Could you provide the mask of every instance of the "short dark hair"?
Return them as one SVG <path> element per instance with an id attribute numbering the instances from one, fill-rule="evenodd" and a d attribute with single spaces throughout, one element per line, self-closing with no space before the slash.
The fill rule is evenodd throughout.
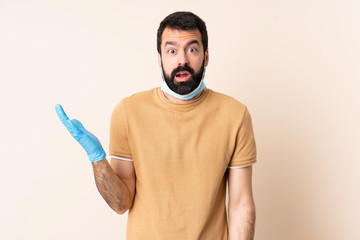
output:
<path id="1" fill-rule="evenodd" d="M 202 44 L 204 48 L 204 52 L 207 50 L 208 46 L 208 36 L 205 22 L 196 15 L 190 12 L 179 11 L 173 13 L 169 15 L 161 22 L 157 32 L 157 50 L 160 55 L 161 55 L 162 34 L 165 28 L 168 27 L 172 29 L 183 30 L 194 30 L 198 29 L 200 31 Z"/>

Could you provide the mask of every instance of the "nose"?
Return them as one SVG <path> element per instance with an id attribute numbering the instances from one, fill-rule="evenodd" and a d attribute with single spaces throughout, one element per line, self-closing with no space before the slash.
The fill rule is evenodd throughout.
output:
<path id="1" fill-rule="evenodd" d="M 189 60 L 187 55 L 185 51 L 182 51 L 178 53 L 178 65 L 181 66 L 188 64 L 189 64 Z"/>

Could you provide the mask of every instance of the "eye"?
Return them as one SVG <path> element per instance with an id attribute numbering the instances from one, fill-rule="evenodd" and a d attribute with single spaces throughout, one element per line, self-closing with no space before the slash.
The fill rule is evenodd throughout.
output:
<path id="1" fill-rule="evenodd" d="M 188 52 L 193 53 L 197 51 L 197 49 L 193 47 L 190 47 L 188 50 Z"/>
<path id="2" fill-rule="evenodd" d="M 175 49 L 169 49 L 167 52 L 171 54 L 174 54 L 175 53 Z"/>

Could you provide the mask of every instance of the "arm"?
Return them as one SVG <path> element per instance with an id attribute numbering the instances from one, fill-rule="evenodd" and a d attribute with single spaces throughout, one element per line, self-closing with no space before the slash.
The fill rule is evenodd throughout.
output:
<path id="1" fill-rule="evenodd" d="M 111 166 L 106 159 L 92 163 L 95 179 L 96 185 L 100 194 L 108 204 L 116 213 L 121 214 L 125 213 L 132 205 L 133 200 L 135 191 L 135 176 L 133 162 L 118 160 L 111 159 Z"/>
<path id="2" fill-rule="evenodd" d="M 228 207 L 229 223 L 229 240 L 254 240 L 255 216 L 255 207 L 252 192 L 252 166 L 249 167 L 229 169 L 229 179 L 228 183 L 229 193 L 229 203 Z"/>
<path id="3" fill-rule="evenodd" d="M 91 133 L 85 129 L 81 122 L 75 119 L 70 120 L 62 109 L 61 105 L 56 105 L 56 111 L 58 116 L 70 133 L 79 143 L 83 147 L 92 163 L 97 188 L 104 199 L 115 212 L 122 214 L 129 208 L 131 207 L 134 194 L 135 184 L 135 177 L 133 163 L 129 164 L 121 163 L 114 164 L 113 169 L 109 164 L 105 157 L 106 155 L 98 139 Z"/>

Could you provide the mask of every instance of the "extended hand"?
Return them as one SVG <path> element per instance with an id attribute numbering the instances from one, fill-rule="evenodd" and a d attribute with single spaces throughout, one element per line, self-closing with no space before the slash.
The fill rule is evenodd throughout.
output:
<path id="1" fill-rule="evenodd" d="M 99 141 L 96 136 L 89 132 L 85 129 L 81 122 L 75 119 L 70 120 L 65 113 L 61 105 L 57 104 L 55 107 L 56 112 L 62 123 L 63 123 L 70 133 L 80 144 L 85 150 L 91 162 L 99 161 L 105 158 L 106 154 L 102 147 L 101 143 Z"/>

